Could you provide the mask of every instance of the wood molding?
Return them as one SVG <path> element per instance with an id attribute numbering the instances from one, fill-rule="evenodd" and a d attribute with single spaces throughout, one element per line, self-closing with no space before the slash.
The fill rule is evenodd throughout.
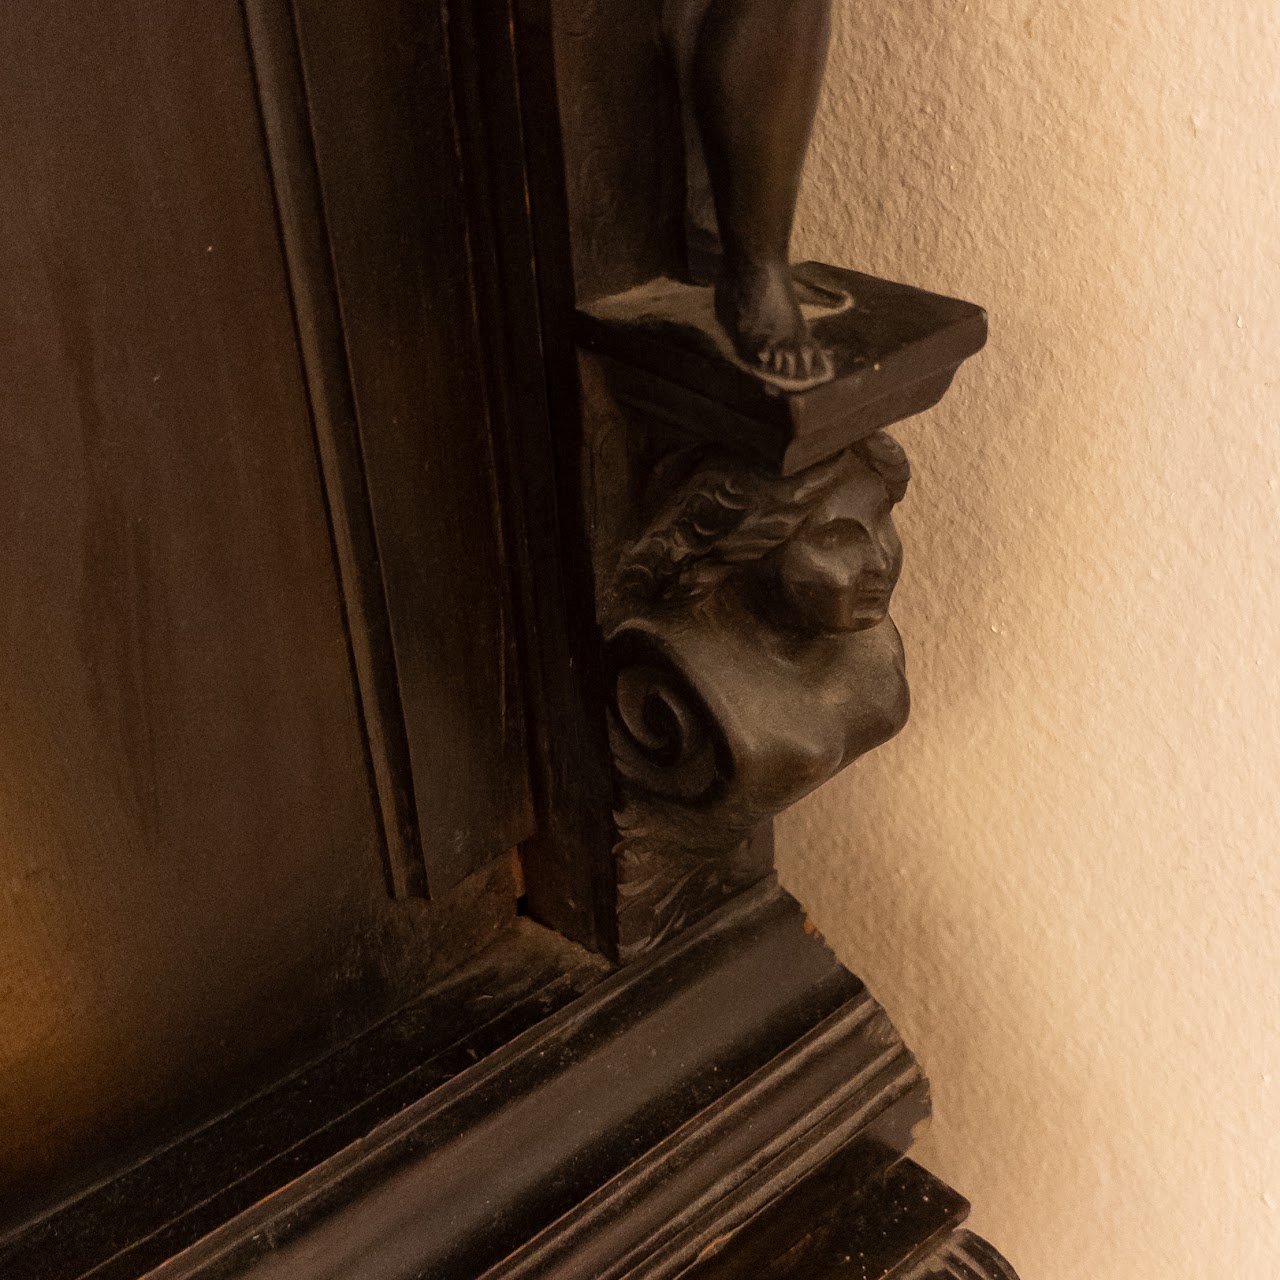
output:
<path id="1" fill-rule="evenodd" d="M 865 988 L 836 961 L 790 897 L 770 882 L 746 893 L 654 956 L 626 968 L 154 1272 L 153 1280 L 302 1277 L 473 1279 L 493 1267 L 493 1276 L 677 1275 L 715 1240 L 725 1240 L 833 1158 L 875 1171 L 901 1154 L 929 1104 L 918 1068 Z"/>

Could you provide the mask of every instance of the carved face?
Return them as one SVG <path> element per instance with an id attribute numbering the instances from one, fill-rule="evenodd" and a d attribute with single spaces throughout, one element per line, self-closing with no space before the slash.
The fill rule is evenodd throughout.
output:
<path id="1" fill-rule="evenodd" d="M 902 568 L 902 547 L 892 520 L 892 502 L 883 481 L 869 466 L 857 466 L 812 507 L 801 527 L 771 556 L 773 584 L 778 604 L 790 624 L 810 633 L 853 632 L 874 626 L 887 616 L 890 598 Z"/>

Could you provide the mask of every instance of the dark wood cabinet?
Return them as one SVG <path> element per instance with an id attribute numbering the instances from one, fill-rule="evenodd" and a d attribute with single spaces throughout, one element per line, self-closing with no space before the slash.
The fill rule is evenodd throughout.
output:
<path id="1" fill-rule="evenodd" d="M 768 805 L 734 839 L 733 866 L 627 861 L 637 808 L 611 760 L 628 722 L 609 612 L 612 565 L 654 512 L 646 492 L 688 442 L 666 422 L 636 426 L 583 331 L 576 308 L 676 267 L 679 220 L 655 4 L 369 0 L 106 0 L 92 7 L 50 0 L 12 9 L 0 33 L 0 759 L 0 1273 L 13 1280 L 323 1276 L 448 1278 L 1011 1274 L 994 1252 L 957 1229 L 967 1206 L 903 1156 L 929 1101 L 916 1064 L 863 986 L 837 963 L 769 873 Z M 985 331 L 968 308 L 969 345 L 926 367 L 902 324 L 885 331 L 903 371 L 891 391 L 945 382 Z M 662 734 L 674 710 L 649 690 L 642 711 Z M 874 1237 L 879 1254 L 860 1272 L 841 1263 Z"/>

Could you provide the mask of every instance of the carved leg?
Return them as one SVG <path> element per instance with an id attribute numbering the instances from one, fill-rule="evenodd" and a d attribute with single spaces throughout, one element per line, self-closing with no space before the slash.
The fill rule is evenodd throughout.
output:
<path id="1" fill-rule="evenodd" d="M 800 310 L 789 270 L 789 245 L 801 175 L 824 72 L 830 33 L 831 0 L 711 0 L 697 29 L 690 67 L 693 105 L 713 196 L 725 260 L 716 287 L 717 313 L 743 358 L 780 377 L 830 376 L 830 358 L 814 340 Z"/>

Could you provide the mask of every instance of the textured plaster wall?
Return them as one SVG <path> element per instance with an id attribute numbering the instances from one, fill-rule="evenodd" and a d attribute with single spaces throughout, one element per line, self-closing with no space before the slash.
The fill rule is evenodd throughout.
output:
<path id="1" fill-rule="evenodd" d="M 1273 1280 L 1280 1272 L 1280 266 L 1280 0 L 922 0 L 892 5 L 837 0 L 836 42 L 797 227 L 796 251 L 981 301 L 991 312 L 991 341 L 937 410 L 897 429 L 917 472 L 899 521 L 909 557 L 893 611 L 905 636 L 916 705 L 904 735 L 803 803 L 779 825 L 781 871 L 836 947 L 887 1005 L 933 1079 L 936 1119 L 921 1156 L 977 1202 L 974 1218 L 1030 1280 Z"/>

